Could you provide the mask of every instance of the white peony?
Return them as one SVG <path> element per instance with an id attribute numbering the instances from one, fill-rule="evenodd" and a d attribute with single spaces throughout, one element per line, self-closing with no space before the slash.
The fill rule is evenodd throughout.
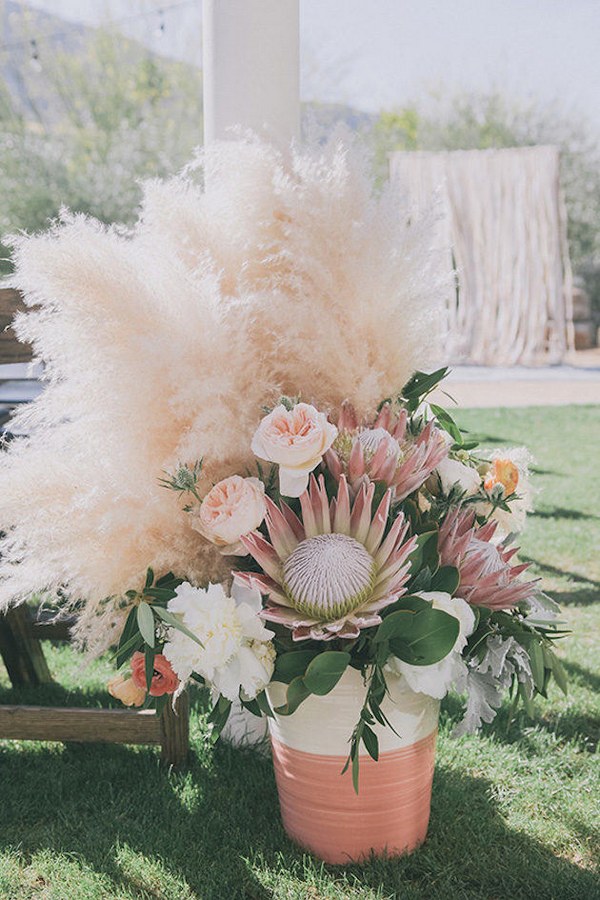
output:
<path id="1" fill-rule="evenodd" d="M 274 669 L 275 649 L 270 639 L 275 635 L 265 627 L 258 614 L 262 606 L 260 592 L 249 589 L 234 580 L 231 596 L 227 596 L 221 585 L 211 585 L 204 591 L 186 582 L 177 588 L 176 597 L 169 601 L 168 611 L 180 616 L 184 625 L 196 635 L 202 646 L 177 629 L 172 628 L 163 651 L 182 683 L 186 682 L 194 672 L 204 677 L 214 689 L 230 700 L 237 700 L 241 688 L 244 699 L 253 699 L 270 681 Z"/>
<path id="2" fill-rule="evenodd" d="M 258 458 L 279 464 L 280 491 L 283 496 L 299 497 L 307 487 L 310 473 L 319 465 L 325 452 L 330 448 L 338 433 L 337 427 L 328 422 L 326 415 L 318 411 L 315 407 L 305 403 L 298 403 L 290 411 L 283 405 L 278 406 L 262 420 L 252 440 L 252 451 Z"/>
<path id="3" fill-rule="evenodd" d="M 456 681 L 460 681 L 465 667 L 461 654 L 474 627 L 475 617 L 472 609 L 462 598 L 452 597 L 446 592 L 422 592 L 415 595 L 430 602 L 434 608 L 439 609 L 456 617 L 459 622 L 459 633 L 454 646 L 447 656 L 437 663 L 426 666 L 417 666 L 406 663 L 395 657 L 390 657 L 387 664 L 390 670 L 397 674 L 402 675 L 411 689 L 416 692 L 426 694 L 437 699 L 442 699 Z"/>
<path id="4" fill-rule="evenodd" d="M 480 475 L 477 469 L 463 463 L 458 460 L 447 457 L 438 465 L 436 471 L 440 479 L 443 492 L 447 495 L 456 484 L 464 491 L 466 496 L 472 496 L 480 490 L 482 484 Z"/>

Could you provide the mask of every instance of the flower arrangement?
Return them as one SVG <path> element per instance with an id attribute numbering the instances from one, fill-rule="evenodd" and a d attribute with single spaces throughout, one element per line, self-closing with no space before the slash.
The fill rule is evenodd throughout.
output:
<path id="1" fill-rule="evenodd" d="M 454 290 L 431 239 L 433 214 L 423 215 L 409 207 L 396 184 L 373 194 L 371 170 L 360 149 L 337 135 L 324 145 L 279 148 L 250 136 L 209 146 L 176 178 L 146 183 L 139 222 L 129 231 L 66 212 L 45 234 L 14 236 L 14 284 L 27 305 L 14 328 L 44 364 L 45 391 L 15 414 L 10 430 L 19 435 L 0 455 L 0 610 L 40 593 L 76 613 L 74 639 L 94 656 L 116 646 L 117 674 L 108 689 L 127 706 L 163 707 L 194 681 L 211 689 L 213 734 L 217 736 L 234 707 L 268 719 L 284 824 L 291 835 L 332 862 L 419 845 L 427 829 L 439 700 L 452 688 L 467 698 L 459 734 L 492 720 L 506 690 L 527 707 L 553 676 L 564 690 L 566 678 L 552 644 L 562 634 L 554 606 L 516 560 L 512 536 L 522 528 L 531 502 L 526 450 L 484 454 L 430 396 L 447 371 L 424 372 L 441 354 L 445 299 Z M 337 820 L 332 828 L 330 777 L 336 777 Z M 298 785 L 312 808 L 298 814 Z M 353 778 L 337 777 L 346 760 Z M 369 821 L 371 831 L 360 837 L 360 822 Z"/>
<path id="2" fill-rule="evenodd" d="M 379 742 L 373 725 L 388 725 L 382 706 L 390 677 L 402 677 L 412 691 L 441 700 L 450 689 L 466 696 L 465 716 L 455 731 L 459 735 L 493 719 L 506 689 L 529 710 L 535 694 L 545 695 L 551 677 L 565 690 L 565 675 L 552 643 L 562 635 L 554 603 L 542 594 L 537 581 L 526 578 L 527 564 L 515 563 L 514 533 L 520 530 L 531 492 L 524 450 L 486 455 L 459 429 L 449 412 L 425 399 L 448 372 L 442 368 L 429 375 L 418 371 L 399 392 L 361 420 L 349 403 L 327 413 L 307 403 L 285 397 L 259 421 L 252 443 L 256 472 L 230 474 L 201 497 L 197 489 L 202 463 L 184 465 L 162 485 L 186 494 L 182 515 L 189 515 L 202 540 L 212 543 L 228 561 L 230 576 L 222 583 L 203 589 L 169 573 L 155 582 L 151 569 L 141 595 L 131 591 L 132 606 L 116 652 L 120 666 L 131 659 L 132 683 L 147 690 L 136 695 L 126 681 L 111 689 L 127 703 L 159 705 L 194 681 L 211 689 L 215 735 L 222 728 L 235 700 L 256 716 L 291 716 L 310 695 L 325 696 L 334 689 L 349 666 L 362 674 L 365 699 L 353 732 L 347 736 L 355 790 L 358 786 L 360 745 L 376 760 Z M 270 688 L 275 682 L 285 685 L 285 699 L 275 706 Z"/>

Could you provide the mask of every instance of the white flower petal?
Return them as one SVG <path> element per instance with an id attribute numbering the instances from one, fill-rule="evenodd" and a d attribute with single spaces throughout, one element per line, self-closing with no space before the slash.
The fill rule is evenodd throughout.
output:
<path id="1" fill-rule="evenodd" d="M 231 591 L 231 595 L 238 605 L 243 603 L 250 607 L 257 614 L 262 608 L 262 596 L 258 587 L 251 587 L 247 584 L 241 581 L 238 577 L 234 577 Z"/>
<path id="2" fill-rule="evenodd" d="M 466 465 L 457 460 L 447 457 L 438 465 L 436 471 L 440 478 L 442 489 L 445 494 L 449 494 L 452 488 L 457 485 L 465 492 L 466 496 L 471 496 L 477 493 L 481 486 L 481 477 L 477 469 Z"/>
<path id="3" fill-rule="evenodd" d="M 280 492 L 282 496 L 293 498 L 298 498 L 303 494 L 308 485 L 310 470 L 290 469 L 280 466 L 279 472 Z"/>

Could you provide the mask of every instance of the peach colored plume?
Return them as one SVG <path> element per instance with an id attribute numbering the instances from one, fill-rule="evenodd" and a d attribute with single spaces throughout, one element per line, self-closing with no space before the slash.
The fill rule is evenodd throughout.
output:
<path id="1" fill-rule="evenodd" d="M 158 479 L 181 463 L 204 458 L 201 495 L 222 478 L 255 470 L 250 444 L 266 405 L 282 394 L 298 396 L 327 414 L 348 398 L 362 417 L 403 384 L 415 367 L 424 367 L 434 350 L 433 335 L 444 288 L 432 272 L 428 223 L 417 222 L 391 188 L 373 199 L 370 172 L 360 153 L 336 138 L 326 147 L 280 151 L 255 139 L 217 143 L 175 179 L 147 183 L 138 225 L 130 232 L 106 227 L 85 216 L 67 214 L 46 233 L 14 238 L 15 286 L 23 292 L 29 311 L 18 318 L 17 332 L 46 364 L 46 391 L 18 414 L 13 427 L 29 432 L 0 455 L 0 529 L 6 533 L 0 544 L 0 607 L 26 599 L 33 591 L 60 592 L 82 607 L 77 633 L 96 652 L 109 645 L 126 611 L 123 591 L 141 586 L 148 565 L 158 573 L 171 570 L 199 585 L 228 576 L 229 568 L 218 550 L 193 529 L 179 496 L 160 487 Z"/>

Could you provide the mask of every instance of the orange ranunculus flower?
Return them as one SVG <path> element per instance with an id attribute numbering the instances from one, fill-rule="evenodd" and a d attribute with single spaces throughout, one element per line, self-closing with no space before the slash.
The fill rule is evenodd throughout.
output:
<path id="1" fill-rule="evenodd" d="M 138 707 L 142 705 L 146 697 L 146 692 L 145 687 L 141 687 L 136 683 L 132 677 L 120 674 L 108 681 L 107 687 L 109 694 L 119 700 L 126 706 L 133 706 Z"/>
<path id="2" fill-rule="evenodd" d="M 487 491 L 491 491 L 495 485 L 500 484 L 504 487 L 505 496 L 509 496 L 513 494 L 517 487 L 519 479 L 519 471 L 517 467 L 511 460 L 498 458 L 492 461 L 491 467 L 486 476 L 484 482 L 484 486 Z"/>
<path id="3" fill-rule="evenodd" d="M 155 697 L 173 693 L 179 685 L 179 680 L 165 656 L 161 654 L 157 654 L 154 658 L 154 671 L 149 693 Z M 131 663 L 132 680 L 141 688 L 146 689 L 145 662 L 144 654 L 139 651 L 133 654 Z"/>

